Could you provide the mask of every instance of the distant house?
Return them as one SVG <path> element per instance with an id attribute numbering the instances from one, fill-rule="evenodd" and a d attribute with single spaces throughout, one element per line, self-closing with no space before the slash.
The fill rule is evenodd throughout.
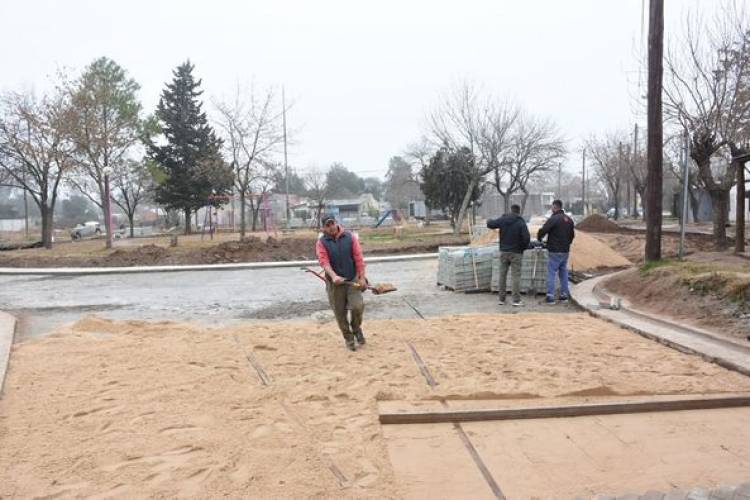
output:
<path id="1" fill-rule="evenodd" d="M 424 200 L 413 200 L 408 202 L 408 218 L 422 219 L 426 219 L 429 213 L 429 218 L 442 219 L 446 217 L 446 215 L 441 209 L 428 209 Z"/>
<path id="2" fill-rule="evenodd" d="M 365 193 L 356 198 L 330 200 L 326 201 L 325 213 L 332 213 L 343 220 L 348 219 L 359 220 L 364 217 L 369 217 L 374 213 L 378 213 L 379 209 L 379 204 L 372 194 Z"/>

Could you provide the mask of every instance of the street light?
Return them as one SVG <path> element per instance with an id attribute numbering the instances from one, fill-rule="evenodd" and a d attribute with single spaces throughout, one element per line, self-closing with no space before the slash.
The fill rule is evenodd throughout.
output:
<path id="1" fill-rule="evenodd" d="M 102 169 L 104 176 L 104 184 L 105 198 L 103 201 L 103 206 L 105 214 L 106 244 L 106 249 L 111 249 L 113 244 L 111 212 L 111 198 L 110 191 L 109 176 L 112 172 L 112 168 L 108 166 Z"/>

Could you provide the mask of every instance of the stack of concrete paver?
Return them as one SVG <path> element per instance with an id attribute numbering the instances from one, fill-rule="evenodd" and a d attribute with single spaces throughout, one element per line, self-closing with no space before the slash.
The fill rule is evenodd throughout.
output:
<path id="1" fill-rule="evenodd" d="M 548 253 L 546 249 L 540 248 L 524 250 L 521 269 L 521 293 L 545 293 L 546 289 L 546 284 Z M 492 266 L 491 289 L 494 293 L 498 291 L 499 276 L 500 272 L 499 259 L 494 259 Z M 512 286 L 512 272 L 509 270 L 506 282 L 507 290 L 510 291 Z"/>
<path id="2" fill-rule="evenodd" d="M 439 247 L 438 276 L 437 283 L 451 290 L 458 291 L 490 291 L 493 262 L 497 260 L 498 250 L 496 245 L 476 247 Z"/>

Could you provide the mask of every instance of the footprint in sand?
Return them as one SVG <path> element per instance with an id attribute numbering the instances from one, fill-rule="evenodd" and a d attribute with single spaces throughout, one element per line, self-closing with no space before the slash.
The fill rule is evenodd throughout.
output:
<path id="1" fill-rule="evenodd" d="M 200 430 L 200 428 L 190 424 L 181 424 L 177 425 L 169 426 L 158 431 L 161 434 L 172 434 L 180 432 L 191 431 L 195 431 Z"/>
<path id="2" fill-rule="evenodd" d="M 270 346 L 264 345 L 260 344 L 262 345 L 257 345 L 252 348 L 255 350 L 262 350 L 273 351 L 277 351 L 277 348 Z"/>
<path id="3" fill-rule="evenodd" d="M 257 439 L 265 436 L 269 434 L 270 432 L 270 427 L 266 425 L 260 425 L 253 431 L 251 435 L 251 439 Z"/>

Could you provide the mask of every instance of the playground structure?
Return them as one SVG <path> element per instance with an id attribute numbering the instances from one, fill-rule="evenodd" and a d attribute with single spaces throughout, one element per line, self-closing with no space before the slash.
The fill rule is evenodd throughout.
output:
<path id="1" fill-rule="evenodd" d="M 384 213 L 379 219 L 374 227 L 377 228 L 382 225 L 385 220 L 386 220 L 390 215 L 395 224 L 401 224 L 403 220 L 403 217 L 398 209 L 392 209 L 384 212 Z"/>

